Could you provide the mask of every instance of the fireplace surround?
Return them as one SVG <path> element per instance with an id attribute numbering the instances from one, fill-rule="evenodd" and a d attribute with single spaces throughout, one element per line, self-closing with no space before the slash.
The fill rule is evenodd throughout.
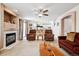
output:
<path id="1" fill-rule="evenodd" d="M 15 31 L 8 31 L 4 33 L 4 48 L 10 48 L 14 46 L 16 42 L 17 37 L 16 39 L 17 32 Z"/>
<path id="2" fill-rule="evenodd" d="M 11 45 L 11 44 L 16 42 L 16 33 L 10 33 L 6 34 L 6 47 L 10 45 Z"/>

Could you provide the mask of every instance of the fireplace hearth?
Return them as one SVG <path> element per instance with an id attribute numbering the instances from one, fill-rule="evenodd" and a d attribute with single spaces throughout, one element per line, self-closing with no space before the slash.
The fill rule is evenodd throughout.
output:
<path id="1" fill-rule="evenodd" d="M 7 33 L 6 36 L 6 41 L 5 39 L 6 43 L 6 47 L 16 42 L 16 33 Z"/>

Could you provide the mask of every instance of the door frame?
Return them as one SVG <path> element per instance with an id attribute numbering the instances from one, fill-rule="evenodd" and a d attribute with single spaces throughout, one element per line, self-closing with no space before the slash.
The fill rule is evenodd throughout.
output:
<path id="1" fill-rule="evenodd" d="M 71 17 L 72 23 L 72 28 L 73 32 L 76 32 L 76 12 L 74 11 L 72 12 L 71 12 L 64 16 L 61 20 L 61 35 L 64 35 L 64 20 L 69 17 Z"/>

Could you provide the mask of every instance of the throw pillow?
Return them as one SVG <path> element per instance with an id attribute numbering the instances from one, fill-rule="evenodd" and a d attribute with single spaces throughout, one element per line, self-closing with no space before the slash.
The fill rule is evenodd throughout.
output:
<path id="1" fill-rule="evenodd" d="M 70 42 L 74 42 L 75 34 L 77 33 L 73 32 L 69 32 L 71 33 L 67 33 L 67 40 L 72 41 Z"/>

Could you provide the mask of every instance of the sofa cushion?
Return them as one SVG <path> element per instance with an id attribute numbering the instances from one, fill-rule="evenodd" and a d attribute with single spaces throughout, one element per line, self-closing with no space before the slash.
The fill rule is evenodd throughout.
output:
<path id="1" fill-rule="evenodd" d="M 75 43 L 78 44 L 79 44 L 79 33 L 76 33 L 75 39 Z"/>
<path id="2" fill-rule="evenodd" d="M 70 42 L 72 41 L 65 40 L 61 40 L 58 42 L 61 42 L 59 43 L 63 45 L 63 47 L 66 47 L 70 49 L 73 49 L 73 45 L 71 44 L 74 44 Z"/>
<path id="3" fill-rule="evenodd" d="M 69 32 L 71 33 L 67 33 L 67 40 L 72 41 L 70 42 L 74 42 L 74 40 L 76 33 L 74 32 Z"/>
<path id="4" fill-rule="evenodd" d="M 35 35 L 36 34 L 31 34 L 33 33 L 29 34 L 30 37 L 34 37 Z"/>

